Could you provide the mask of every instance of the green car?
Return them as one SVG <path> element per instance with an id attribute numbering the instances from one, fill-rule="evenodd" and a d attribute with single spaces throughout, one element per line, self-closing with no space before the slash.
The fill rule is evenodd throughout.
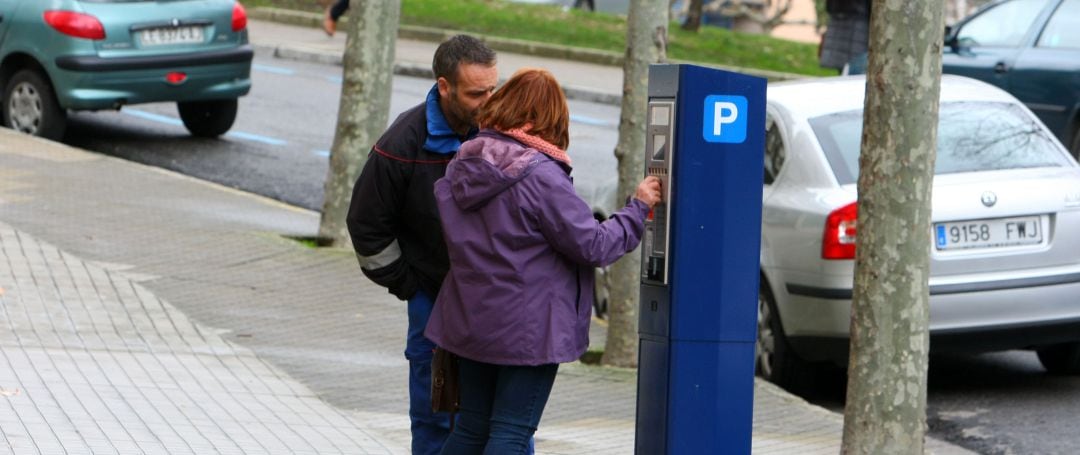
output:
<path id="1" fill-rule="evenodd" d="M 194 136 L 215 137 L 229 131 L 236 117 L 238 97 L 249 93 L 253 50 L 248 43 L 246 14 L 241 3 L 229 0 L 0 0 L 0 123 L 18 131 L 55 140 L 63 138 L 68 110 L 115 110 L 129 104 L 176 101 L 181 121 Z"/>
<path id="2" fill-rule="evenodd" d="M 1080 159 L 1080 0 L 995 0 L 947 30 L 943 61 L 943 72 L 975 78 L 1001 87 L 1019 99 L 1041 119 L 1076 158 Z"/>

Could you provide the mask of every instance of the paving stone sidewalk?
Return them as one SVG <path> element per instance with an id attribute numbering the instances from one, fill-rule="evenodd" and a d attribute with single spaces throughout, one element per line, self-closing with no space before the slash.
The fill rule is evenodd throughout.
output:
<path id="1" fill-rule="evenodd" d="M 9 453 L 140 453 L 183 454 L 228 453 L 370 454 L 391 452 L 376 432 L 365 430 L 361 416 L 334 409 L 306 388 L 247 349 L 226 340 L 214 329 L 199 325 L 145 288 L 124 270 L 87 261 L 0 222 L 0 285 L 4 285 L 0 301 L 0 382 L 0 429 Z"/>
<path id="2" fill-rule="evenodd" d="M 168 172 L 0 130 L 0 363 L 0 453 L 406 453 L 409 441 L 405 381 L 408 369 L 402 353 L 407 318 L 402 304 L 362 277 L 350 251 L 306 248 L 288 237 L 314 235 L 319 218 L 315 213 Z M 573 364 L 563 365 L 537 437 L 538 454 L 633 454 L 635 371 Z M 754 453 L 838 453 L 842 418 L 758 380 L 755 390 Z M 956 447 L 930 440 L 934 453 L 965 453 Z"/>

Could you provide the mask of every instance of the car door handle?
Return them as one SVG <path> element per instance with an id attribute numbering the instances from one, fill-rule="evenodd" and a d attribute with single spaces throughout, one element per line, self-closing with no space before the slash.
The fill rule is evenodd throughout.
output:
<path id="1" fill-rule="evenodd" d="M 1003 62 L 998 62 L 994 67 L 994 72 L 1000 74 L 1005 73 L 1009 71 L 1009 69 L 1005 63 Z"/>

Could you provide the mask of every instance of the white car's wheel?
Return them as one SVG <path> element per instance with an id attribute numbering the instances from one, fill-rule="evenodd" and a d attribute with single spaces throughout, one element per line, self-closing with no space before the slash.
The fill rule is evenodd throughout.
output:
<path id="1" fill-rule="evenodd" d="M 1066 343 L 1043 348 L 1037 350 L 1037 354 L 1040 362 L 1049 373 L 1067 375 L 1076 375 L 1080 374 L 1080 343 L 1074 342 L 1072 343 Z"/>
<path id="2" fill-rule="evenodd" d="M 609 292 L 607 284 L 607 277 L 608 267 L 596 267 L 594 274 L 595 278 L 594 289 L 594 299 L 593 303 L 594 315 L 601 319 L 607 319 L 608 315 L 608 308 Z"/>
<path id="3" fill-rule="evenodd" d="M 757 325 L 758 331 L 755 349 L 756 371 L 759 376 L 774 382 L 775 375 L 776 347 L 776 334 L 773 329 L 773 320 L 776 316 L 773 312 L 772 305 L 764 295 L 764 289 L 758 294 L 758 312 Z"/>
<path id="4" fill-rule="evenodd" d="M 812 386 L 820 367 L 805 361 L 792 350 L 786 338 L 774 298 L 764 279 L 759 287 L 758 306 L 758 333 L 755 348 L 756 375 L 792 391 L 800 391 Z"/>

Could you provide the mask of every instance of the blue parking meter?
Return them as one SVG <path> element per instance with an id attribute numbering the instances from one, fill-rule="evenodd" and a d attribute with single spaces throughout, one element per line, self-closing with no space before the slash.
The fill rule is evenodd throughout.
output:
<path id="1" fill-rule="evenodd" d="M 640 298 L 638 389 L 635 450 L 637 454 L 750 454 L 753 401 L 765 120 L 765 79 L 690 65 L 652 65 L 649 72 L 645 174 L 660 177 L 665 195 L 647 219 L 643 241 Z"/>

